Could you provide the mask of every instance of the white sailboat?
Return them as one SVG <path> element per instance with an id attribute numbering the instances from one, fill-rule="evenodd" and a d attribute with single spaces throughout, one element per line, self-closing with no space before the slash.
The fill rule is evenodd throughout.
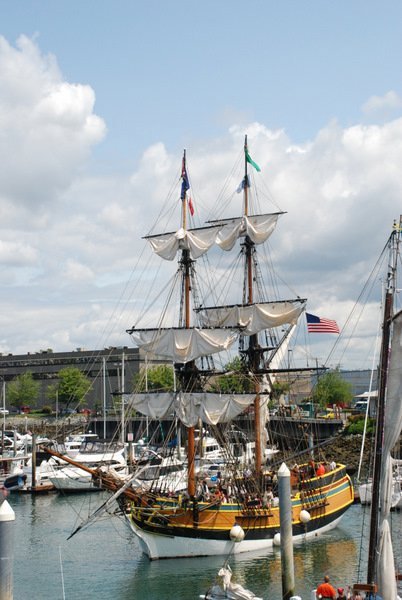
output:
<path id="1" fill-rule="evenodd" d="M 392 452 L 400 437 L 402 429 L 402 311 L 394 312 L 394 304 L 397 285 L 397 272 L 402 226 L 402 216 L 399 223 L 395 223 L 387 245 L 389 256 L 382 331 L 382 340 L 379 371 L 379 383 L 376 425 L 375 457 L 372 484 L 370 531 L 368 554 L 367 578 L 365 583 L 358 583 L 353 586 L 355 591 L 363 591 L 369 599 L 381 598 L 385 600 L 399 600 L 390 524 L 394 476 Z"/>

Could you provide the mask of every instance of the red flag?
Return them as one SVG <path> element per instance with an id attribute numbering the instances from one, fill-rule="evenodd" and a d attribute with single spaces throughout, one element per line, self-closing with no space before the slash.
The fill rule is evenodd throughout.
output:
<path id="1" fill-rule="evenodd" d="M 191 216 L 195 215 L 194 214 L 194 208 L 191 197 L 190 197 L 188 201 L 188 205 Z"/>

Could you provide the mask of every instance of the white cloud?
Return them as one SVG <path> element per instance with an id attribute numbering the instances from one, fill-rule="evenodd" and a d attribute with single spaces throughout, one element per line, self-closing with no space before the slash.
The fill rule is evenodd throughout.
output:
<path id="1" fill-rule="evenodd" d="M 58 194 L 68 187 L 89 154 L 92 146 L 102 140 L 105 134 L 104 121 L 93 113 L 95 98 L 93 90 L 88 85 L 72 84 L 64 81 L 53 56 L 42 56 L 37 45 L 25 36 L 19 37 L 16 47 L 12 47 L 4 38 L 0 36 L 0 159 L 2 167 L 0 171 L 0 184 L 3 197 L 13 203 L 29 205 L 36 212 L 44 203 L 57 201 Z"/>
<path id="2" fill-rule="evenodd" d="M 61 271 L 60 275 L 64 285 L 67 283 L 76 283 L 83 282 L 87 285 L 94 277 L 93 271 L 87 266 L 73 259 L 68 259 L 65 266 Z"/>
<path id="3" fill-rule="evenodd" d="M 36 262 L 38 255 L 37 251 L 29 245 L 20 242 L 6 241 L 0 240 L 0 265 L 9 265 L 16 266 L 20 265 L 24 266 L 33 264 Z"/>
<path id="4" fill-rule="evenodd" d="M 88 86 L 65 82 L 53 56 L 43 56 L 34 42 L 22 36 L 15 49 L 0 37 L 0 248 L 3 288 L 0 324 L 2 334 L 1 351 L 18 353 L 50 347 L 56 350 L 130 343 L 125 331 L 145 309 L 145 292 L 149 286 L 156 297 L 177 267 L 154 259 L 143 238 L 151 229 L 156 218 L 160 217 L 153 231 L 173 230 L 180 225 L 180 187 L 181 155 L 158 142 L 145 149 L 136 167 L 131 172 L 109 171 L 107 176 L 86 173 L 87 161 L 95 144 L 105 136 L 105 124 L 94 112 L 94 91 Z M 203 225 L 206 219 L 221 215 L 232 216 L 241 210 L 241 196 L 235 192 L 241 178 L 231 168 L 237 164 L 242 168 L 244 136 L 247 132 L 251 157 L 262 167 L 262 173 L 249 172 L 263 190 L 254 209 L 260 212 L 281 209 L 285 211 L 269 244 L 277 270 L 295 293 L 309 298 L 309 310 L 344 323 L 401 209 L 402 118 L 343 128 L 334 120 L 321 129 L 313 139 L 296 144 L 284 130 L 271 130 L 265 123 L 233 124 L 224 137 L 192 143 L 186 150 L 194 209 L 194 225 Z M 372 301 L 365 335 L 349 348 L 349 367 L 368 366 L 351 362 L 350 353 L 362 360 L 370 356 L 368 332 L 373 333 L 376 325 Z M 328 339 L 313 340 L 316 355 L 324 360 Z M 229 256 L 216 253 L 210 259 L 220 259 L 220 281 L 229 279 L 222 266 Z M 149 322 L 156 322 L 157 305 L 146 315 Z"/>
<path id="5" fill-rule="evenodd" d="M 380 113 L 384 112 L 387 113 L 394 110 L 400 110 L 402 107 L 402 98 L 395 92 L 391 90 L 382 96 L 372 96 L 363 104 L 362 109 L 364 113 L 369 114 L 376 113 Z"/>

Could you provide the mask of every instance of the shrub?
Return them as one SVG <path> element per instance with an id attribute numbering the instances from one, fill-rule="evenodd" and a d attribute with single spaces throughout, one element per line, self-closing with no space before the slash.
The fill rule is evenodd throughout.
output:
<path id="1" fill-rule="evenodd" d="M 364 420 L 365 420 L 364 416 L 359 415 L 357 416 L 353 416 L 349 417 L 348 423 L 345 429 L 345 434 L 363 434 L 364 426 Z M 366 433 L 369 435 L 373 434 L 375 430 L 375 419 L 368 418 Z"/>

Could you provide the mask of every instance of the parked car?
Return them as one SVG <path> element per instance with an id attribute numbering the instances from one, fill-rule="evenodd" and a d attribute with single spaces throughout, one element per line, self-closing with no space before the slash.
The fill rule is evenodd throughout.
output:
<path id="1" fill-rule="evenodd" d="M 357 401 L 353 408 L 354 408 L 354 410 L 360 413 L 365 413 L 367 409 L 367 404 L 368 404 L 367 400 L 359 400 L 361 401 Z"/>
<path id="2" fill-rule="evenodd" d="M 7 415 L 9 414 L 9 410 L 4 408 L 0 408 L 0 415 Z"/>

